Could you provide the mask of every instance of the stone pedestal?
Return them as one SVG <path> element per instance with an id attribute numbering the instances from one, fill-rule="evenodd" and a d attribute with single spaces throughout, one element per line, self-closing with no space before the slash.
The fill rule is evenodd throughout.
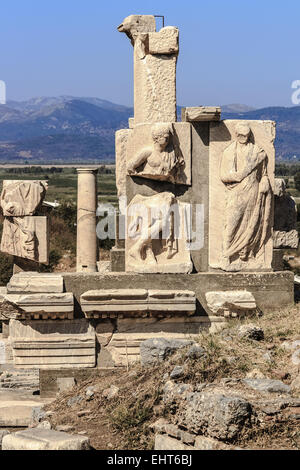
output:
<path id="1" fill-rule="evenodd" d="M 97 193 L 96 186 L 96 181 L 97 169 L 80 168 L 82 169 L 77 169 L 78 175 L 78 188 L 77 223 L 77 272 L 97 272 L 97 247 L 96 224 Z"/>

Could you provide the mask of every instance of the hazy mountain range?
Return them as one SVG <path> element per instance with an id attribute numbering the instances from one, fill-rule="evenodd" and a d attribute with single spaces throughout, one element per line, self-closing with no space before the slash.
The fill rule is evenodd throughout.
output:
<path id="1" fill-rule="evenodd" d="M 97 98 L 76 98 L 69 96 L 59 97 L 40 97 L 21 102 L 13 101 L 8 101 L 6 105 L 0 105 L 0 162 L 5 162 L 54 163 L 91 162 L 114 162 L 114 134 L 117 129 L 128 127 L 128 118 L 133 116 L 133 108 L 119 105 Z M 277 121 L 277 128 L 276 151 L 278 159 L 292 160 L 300 159 L 300 106 L 290 108 L 276 107 L 257 109 L 241 104 L 222 105 L 222 118 L 269 119 Z"/>

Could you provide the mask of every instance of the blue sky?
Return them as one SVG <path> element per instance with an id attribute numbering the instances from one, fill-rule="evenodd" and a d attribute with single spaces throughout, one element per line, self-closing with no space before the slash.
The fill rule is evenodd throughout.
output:
<path id="1" fill-rule="evenodd" d="M 300 78 L 300 43 L 299 38 L 300 0 L 150 0 L 2 0 L 0 12 L 1 23 L 0 32 L 1 47 L 0 62 L 0 80 L 5 80 L 7 87 L 7 99 L 26 99 L 36 96 L 56 96 L 64 94 L 79 96 L 95 96 L 126 105 L 132 105 L 133 93 L 132 48 L 125 35 L 117 32 L 116 28 L 128 14 L 165 14 L 166 25 L 178 26 L 180 30 L 180 52 L 177 70 L 177 99 L 179 105 L 218 105 L 232 103 L 243 103 L 257 107 L 274 105 L 291 106 L 291 82 Z"/>

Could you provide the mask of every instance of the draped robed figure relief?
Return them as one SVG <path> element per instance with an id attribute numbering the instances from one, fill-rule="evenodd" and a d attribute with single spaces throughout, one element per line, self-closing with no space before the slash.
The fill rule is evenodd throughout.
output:
<path id="1" fill-rule="evenodd" d="M 223 254 L 221 264 L 221 268 L 227 271 L 234 270 L 241 270 L 252 259 L 258 256 L 264 256 L 264 246 L 270 235 L 270 222 L 272 207 L 272 191 L 267 171 L 267 156 L 264 150 L 250 141 L 251 129 L 247 124 L 241 123 L 236 126 L 236 140 L 225 149 L 222 157 L 220 169 L 220 177 L 226 188 L 226 205 L 223 244 Z"/>

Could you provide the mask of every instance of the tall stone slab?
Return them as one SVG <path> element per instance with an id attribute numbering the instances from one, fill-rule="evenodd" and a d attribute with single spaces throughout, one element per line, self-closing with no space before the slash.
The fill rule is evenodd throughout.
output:
<path id="1" fill-rule="evenodd" d="M 272 229 L 273 225 L 273 200 L 275 153 L 274 147 L 275 133 L 275 123 L 271 121 L 249 121 L 227 120 L 219 122 L 211 123 L 210 127 L 209 180 L 210 185 L 209 194 L 210 198 L 209 209 L 209 267 L 226 271 L 262 271 L 271 270 L 273 251 Z"/>
<path id="2" fill-rule="evenodd" d="M 134 125 L 150 122 L 176 122 L 176 66 L 179 49 L 178 39 L 179 35 L 178 29 L 174 27 L 166 27 L 156 32 L 155 18 L 151 15 L 132 15 L 125 18 L 122 23 L 118 28 L 119 32 L 124 32 L 130 40 L 134 49 Z"/>

